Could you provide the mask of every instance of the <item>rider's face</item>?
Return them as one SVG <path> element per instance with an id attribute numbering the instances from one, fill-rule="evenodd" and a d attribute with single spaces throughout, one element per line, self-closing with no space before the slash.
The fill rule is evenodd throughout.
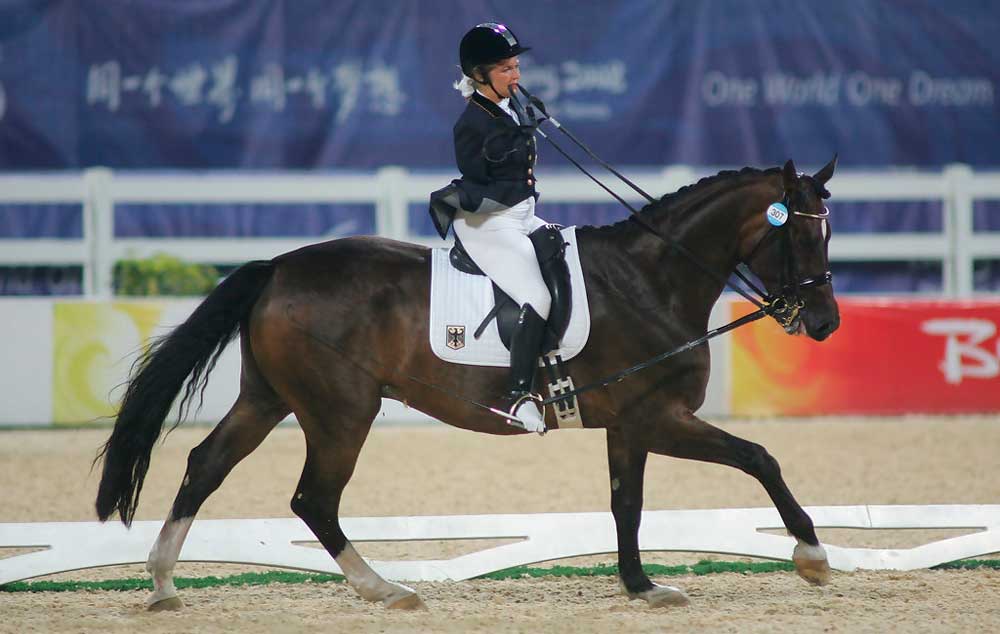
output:
<path id="1" fill-rule="evenodd" d="M 496 101 L 509 97 L 516 90 L 518 82 L 520 78 L 520 68 L 517 56 L 498 61 L 489 72 L 489 82 L 495 91 Z M 486 86 L 484 93 L 490 93 L 489 86 Z M 488 97 L 494 97 L 490 94 L 487 94 Z"/>

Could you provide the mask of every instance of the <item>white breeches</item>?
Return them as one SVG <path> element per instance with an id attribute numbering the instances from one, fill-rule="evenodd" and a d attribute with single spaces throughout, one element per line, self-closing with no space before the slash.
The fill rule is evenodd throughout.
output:
<path id="1" fill-rule="evenodd" d="M 543 320 L 548 318 L 551 302 L 550 294 L 543 280 L 532 244 L 527 234 L 547 224 L 534 215 L 535 201 L 532 196 L 512 207 L 493 213 L 471 213 L 461 210 L 457 210 L 453 224 L 455 233 L 463 244 L 468 254 L 481 270 L 520 306 L 529 303 Z"/>

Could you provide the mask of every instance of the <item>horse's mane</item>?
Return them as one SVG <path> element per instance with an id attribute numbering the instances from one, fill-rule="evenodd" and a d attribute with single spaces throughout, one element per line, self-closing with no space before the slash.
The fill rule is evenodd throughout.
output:
<path id="1" fill-rule="evenodd" d="M 747 180 L 780 172 L 782 168 L 774 167 L 763 170 L 751 167 L 745 167 L 739 170 L 725 170 L 711 176 L 704 177 L 692 184 L 683 186 L 675 192 L 664 195 L 654 202 L 648 203 L 638 211 L 642 216 L 650 218 L 663 214 L 676 212 L 686 208 L 689 202 L 696 199 L 707 190 L 721 184 L 725 184 L 716 194 L 744 184 Z M 593 231 L 610 234 L 632 229 L 635 225 L 630 222 L 631 213 L 629 217 L 609 225 L 594 226 L 590 225 L 579 227 L 578 231 Z"/>

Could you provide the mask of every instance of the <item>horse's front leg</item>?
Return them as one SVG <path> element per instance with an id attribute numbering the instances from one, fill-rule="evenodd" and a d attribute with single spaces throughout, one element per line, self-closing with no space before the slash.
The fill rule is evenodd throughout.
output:
<path id="1" fill-rule="evenodd" d="M 616 427 L 607 428 L 607 442 L 611 491 L 611 506 L 617 530 L 619 578 L 623 591 L 631 599 L 644 599 L 653 607 L 688 604 L 688 597 L 680 590 L 670 586 L 662 586 L 651 582 L 642 568 L 638 542 L 638 538 L 643 500 L 643 482 L 647 451 L 624 430 Z"/>
<path id="2" fill-rule="evenodd" d="M 715 427 L 699 418 L 686 408 L 668 409 L 670 420 L 647 427 L 643 440 L 650 451 L 671 456 L 734 466 L 756 478 L 764 487 L 777 509 L 787 530 L 798 542 L 791 555 L 798 574 L 813 585 L 824 585 L 830 580 L 830 570 L 825 550 L 819 542 L 812 521 L 795 499 L 782 478 L 778 462 L 760 445 L 737 437 Z"/>

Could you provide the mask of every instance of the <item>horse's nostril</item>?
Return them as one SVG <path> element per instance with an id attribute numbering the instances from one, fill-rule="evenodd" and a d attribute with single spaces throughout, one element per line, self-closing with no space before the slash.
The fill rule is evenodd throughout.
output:
<path id="1" fill-rule="evenodd" d="M 837 324 L 833 321 L 824 322 L 817 327 L 815 333 L 818 339 L 824 339 L 830 335 L 837 328 Z"/>

